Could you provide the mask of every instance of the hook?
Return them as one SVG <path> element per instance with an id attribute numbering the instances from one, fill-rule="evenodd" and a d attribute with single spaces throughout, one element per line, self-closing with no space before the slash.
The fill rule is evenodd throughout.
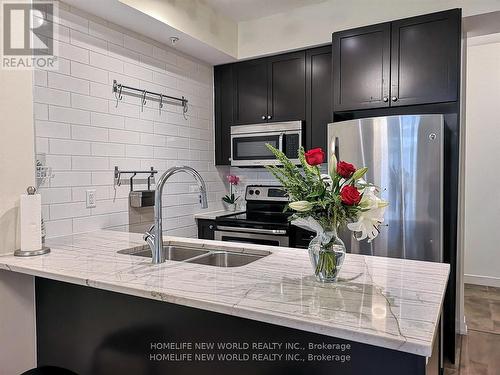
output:
<path id="1" fill-rule="evenodd" d="M 141 113 L 143 110 L 143 106 L 146 105 L 146 98 L 147 92 L 145 89 L 143 92 L 141 104 Z"/>
<path id="2" fill-rule="evenodd" d="M 183 95 L 182 100 L 183 112 L 183 116 L 185 120 L 189 120 L 188 119 L 186 114 L 188 110 L 188 105 L 187 101 L 184 97 Z"/>
<path id="3" fill-rule="evenodd" d="M 122 88 L 123 88 L 121 84 L 120 84 L 118 85 L 117 86 L 117 90 L 115 92 L 116 103 L 115 107 L 118 107 L 118 101 L 121 101 L 122 99 Z"/>

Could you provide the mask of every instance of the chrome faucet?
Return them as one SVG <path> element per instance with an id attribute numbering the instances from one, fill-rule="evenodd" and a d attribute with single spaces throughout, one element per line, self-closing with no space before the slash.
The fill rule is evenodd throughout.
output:
<path id="1" fill-rule="evenodd" d="M 159 179 L 156 185 L 155 195 L 154 216 L 155 224 L 145 233 L 143 237 L 151 249 L 152 255 L 152 263 L 156 264 L 165 262 L 165 253 L 163 245 L 162 230 L 162 196 L 163 188 L 167 180 L 173 175 L 177 173 L 182 172 L 192 175 L 198 183 L 200 191 L 200 203 L 202 208 L 208 208 L 206 189 L 205 183 L 201 175 L 193 168 L 186 166 L 176 166 L 167 170 Z"/>

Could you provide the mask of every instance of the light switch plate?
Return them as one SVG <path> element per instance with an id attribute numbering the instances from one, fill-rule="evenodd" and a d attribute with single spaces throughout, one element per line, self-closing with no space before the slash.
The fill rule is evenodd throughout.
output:
<path id="1" fill-rule="evenodd" d="M 86 193 L 86 207 L 89 208 L 95 208 L 96 206 L 96 190 L 94 189 L 92 190 L 87 190 Z"/>

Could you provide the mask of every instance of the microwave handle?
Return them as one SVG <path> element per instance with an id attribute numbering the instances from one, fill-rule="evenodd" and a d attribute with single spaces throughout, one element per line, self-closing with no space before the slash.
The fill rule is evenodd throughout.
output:
<path id="1" fill-rule="evenodd" d="M 283 145 L 284 133 L 280 133 L 278 143 L 278 149 L 282 152 L 284 152 L 283 147 Z"/>

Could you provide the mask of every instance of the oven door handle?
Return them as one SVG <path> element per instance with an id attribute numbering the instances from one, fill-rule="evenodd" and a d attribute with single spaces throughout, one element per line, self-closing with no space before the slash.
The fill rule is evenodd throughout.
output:
<path id="1" fill-rule="evenodd" d="M 263 234 L 282 235 L 287 235 L 287 230 L 271 229 L 247 228 L 222 226 L 217 226 L 217 230 L 233 232 L 237 232 L 258 233 Z"/>

